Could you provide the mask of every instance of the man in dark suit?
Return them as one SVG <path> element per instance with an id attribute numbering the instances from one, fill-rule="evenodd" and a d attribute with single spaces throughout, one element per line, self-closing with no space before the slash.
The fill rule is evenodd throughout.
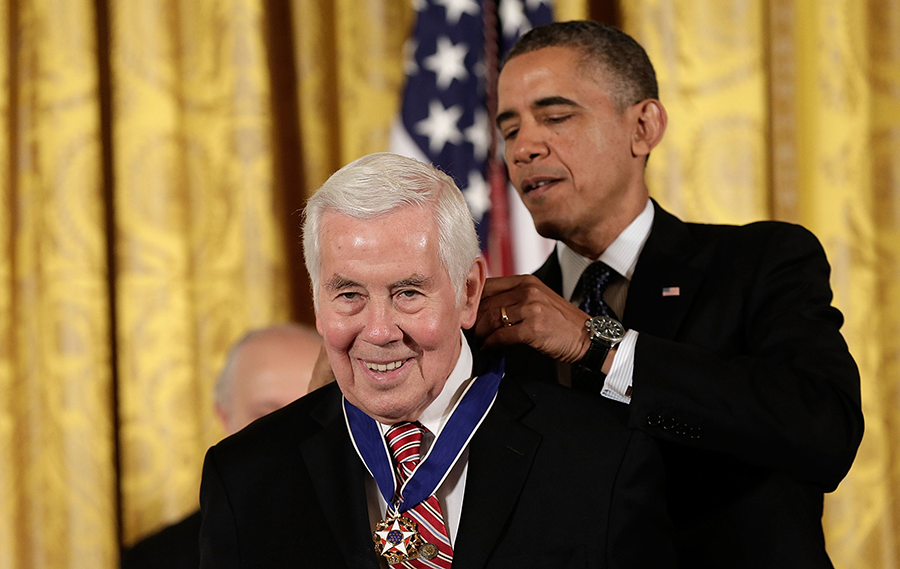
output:
<path id="1" fill-rule="evenodd" d="M 535 275 L 487 280 L 475 332 L 487 346 L 516 346 L 518 357 L 509 357 L 508 376 L 537 370 L 593 394 L 618 414 L 629 428 L 649 434 L 662 444 L 670 503 L 681 567 L 830 567 L 821 526 L 823 493 L 834 490 L 850 468 L 863 432 L 858 371 L 839 332 L 843 316 L 832 306 L 828 264 L 818 240 L 799 226 L 770 222 L 734 227 L 682 223 L 650 200 L 643 173 L 648 156 L 663 136 L 668 116 L 659 100 L 654 70 L 642 47 L 620 30 L 592 22 L 563 22 L 533 29 L 509 53 L 499 79 L 498 125 L 506 141 L 505 156 L 511 179 L 542 235 L 558 240 L 557 249 Z"/>
<path id="2" fill-rule="evenodd" d="M 233 434 L 260 417 L 293 401 L 305 394 L 315 365 L 321 341 L 316 331 L 309 327 L 295 324 L 284 324 L 251 331 L 232 346 L 216 384 L 215 397 L 215 408 L 226 434 Z M 186 517 L 142 539 L 124 552 L 121 561 L 121 569 L 196 569 L 200 564 L 199 543 L 201 517 L 199 509 Z"/>
<path id="3" fill-rule="evenodd" d="M 473 325 L 486 274 L 473 224 L 461 194 L 450 178 L 428 165 L 388 153 L 363 157 L 336 172 L 306 204 L 303 247 L 312 283 L 317 323 L 336 380 L 216 445 L 207 453 L 201 488 L 201 567 L 217 568 L 302 566 L 319 568 L 436 567 L 671 567 L 675 557 L 665 505 L 661 457 L 650 436 L 624 428 L 613 416 L 568 388 L 527 375 L 501 382 L 504 362 L 493 354 L 473 354 L 461 331 Z"/>

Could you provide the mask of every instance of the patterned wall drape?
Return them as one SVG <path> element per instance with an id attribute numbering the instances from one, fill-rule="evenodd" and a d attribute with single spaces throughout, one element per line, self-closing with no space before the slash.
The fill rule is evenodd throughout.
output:
<path id="1" fill-rule="evenodd" d="M 393 0 L 211 0 L 154 2 L 94 0 L 0 0 L 0 80 L 0 264 L 0 568 L 116 568 L 120 547 L 195 508 L 202 454 L 221 434 L 212 412 L 212 384 L 228 346 L 248 328 L 308 315 L 302 271 L 297 271 L 297 207 L 335 168 L 364 153 L 386 149 L 403 75 L 401 51 L 414 15 L 406 3 Z M 687 218 L 726 223 L 773 217 L 804 223 L 822 238 L 834 266 L 836 301 L 847 317 L 846 335 L 862 369 L 867 434 L 852 473 L 825 505 L 829 549 L 838 567 L 900 567 L 899 469 L 890 451 L 898 446 L 900 427 L 891 412 L 900 402 L 900 284 L 900 199 L 893 157 L 898 154 L 900 5 L 895 1 L 808 0 L 744 1 L 635 0 L 619 4 L 625 28 L 645 44 L 658 69 L 671 128 L 650 162 L 650 191 L 668 207 Z M 558 20 L 586 16 L 585 0 L 556 0 Z"/>
<path id="2" fill-rule="evenodd" d="M 95 2 L 91 0 L 13 0 L 0 2 L 5 57 L 0 62 L 4 84 L 2 106 L 0 256 L 0 566 L 14 568 L 117 567 L 121 537 L 128 542 L 197 506 L 198 471 L 205 449 L 221 435 L 212 413 L 212 384 L 227 347 L 248 328 L 286 319 L 290 313 L 281 218 L 288 218 L 273 184 L 271 104 L 261 2 Z"/>
<path id="3" fill-rule="evenodd" d="M 276 216 L 284 216 L 274 185 L 271 102 L 262 6 L 252 1 L 175 1 L 109 3 L 110 110 L 114 230 L 113 294 L 115 298 L 121 504 L 126 542 L 197 504 L 197 472 L 206 448 L 221 435 L 213 418 L 212 385 L 227 345 L 249 328 L 287 319 L 289 312 L 283 239 Z"/>
<path id="4" fill-rule="evenodd" d="M 90 0 L 67 2 L 2 2 L 2 45 L 10 48 L 0 62 L 3 85 L 0 103 L 3 138 L 0 156 L 0 403 L 0 567 L 108 567 L 117 542 L 116 528 L 115 429 L 110 362 L 111 300 L 107 292 L 108 269 L 99 102 L 94 9 Z"/>
<path id="5" fill-rule="evenodd" d="M 854 466 L 837 491 L 826 497 L 825 524 L 827 547 L 836 567 L 883 569 L 900 568 L 900 482 L 900 424 L 896 412 L 900 405 L 900 169 L 900 3 L 895 0 L 772 0 L 765 2 L 714 0 L 631 0 L 621 3 L 623 27 L 645 45 L 659 73 L 661 96 L 670 114 L 669 130 L 648 165 L 651 194 L 686 219 L 737 224 L 760 219 L 780 219 L 805 225 L 821 239 L 831 261 L 835 303 L 846 316 L 843 332 L 860 367 L 866 432 Z"/>

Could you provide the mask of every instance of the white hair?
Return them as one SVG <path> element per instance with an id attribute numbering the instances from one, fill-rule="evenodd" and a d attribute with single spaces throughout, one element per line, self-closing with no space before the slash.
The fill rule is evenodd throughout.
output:
<path id="1" fill-rule="evenodd" d="M 410 158 L 390 153 L 376 153 L 359 158 L 335 172 L 307 202 L 304 212 L 303 243 L 305 262 L 311 281 L 314 303 L 318 307 L 318 293 L 321 280 L 321 259 L 320 226 L 323 213 L 332 212 L 358 219 L 367 220 L 387 215 L 403 207 L 416 206 L 431 210 L 437 221 L 440 259 L 457 293 L 457 302 L 461 302 L 465 295 L 466 278 L 480 251 L 473 220 L 461 192 L 449 176 L 432 166 Z"/>

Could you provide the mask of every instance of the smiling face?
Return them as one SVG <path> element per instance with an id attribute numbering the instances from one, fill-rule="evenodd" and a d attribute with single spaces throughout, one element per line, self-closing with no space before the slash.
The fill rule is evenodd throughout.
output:
<path id="1" fill-rule="evenodd" d="M 440 393 L 460 354 L 461 344 L 460 329 L 473 326 L 484 281 L 484 263 L 480 258 L 474 263 L 467 279 L 464 299 L 457 304 L 458 295 L 440 258 L 437 227 L 431 209 L 408 206 L 372 220 L 362 220 L 332 212 L 323 213 L 320 229 L 321 253 L 321 276 L 317 322 L 335 378 L 347 400 L 378 421 L 389 424 L 402 420 L 414 421 Z"/>
<path id="2" fill-rule="evenodd" d="M 643 208 L 648 196 L 643 177 L 645 156 L 640 145 L 640 103 L 620 110 L 610 97 L 610 87 L 602 72 L 583 63 L 581 50 L 569 47 L 548 47 L 519 55 L 507 62 L 499 76 L 497 121 L 506 142 L 505 157 L 511 180 L 533 218 L 538 232 L 547 237 L 561 240 L 580 253 L 596 258 Z"/>

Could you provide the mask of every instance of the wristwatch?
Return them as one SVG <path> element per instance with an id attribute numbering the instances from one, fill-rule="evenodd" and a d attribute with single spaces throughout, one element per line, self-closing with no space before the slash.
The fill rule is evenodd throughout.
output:
<path id="1" fill-rule="evenodd" d="M 621 342 L 625 334 L 625 330 L 622 324 L 615 319 L 605 316 L 597 316 L 588 319 L 585 324 L 591 339 L 591 344 L 585 356 L 577 364 L 595 373 L 600 373 L 604 362 L 609 351 Z"/>

